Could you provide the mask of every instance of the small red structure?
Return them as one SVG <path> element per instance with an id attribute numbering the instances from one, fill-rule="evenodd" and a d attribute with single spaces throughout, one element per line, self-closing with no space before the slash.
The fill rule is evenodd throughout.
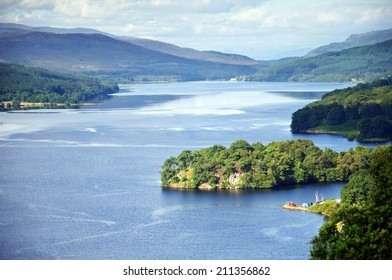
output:
<path id="1" fill-rule="evenodd" d="M 296 207 L 296 204 L 293 202 L 288 202 L 287 205 L 291 207 Z"/>

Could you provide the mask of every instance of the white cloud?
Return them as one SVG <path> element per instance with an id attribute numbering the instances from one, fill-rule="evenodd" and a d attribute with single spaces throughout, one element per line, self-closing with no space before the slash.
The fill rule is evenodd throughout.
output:
<path id="1" fill-rule="evenodd" d="M 389 8 L 385 9 L 380 7 L 381 8 L 371 8 L 360 12 L 359 16 L 356 20 L 355 22 L 358 24 L 367 24 L 374 21 L 379 20 L 379 19 L 384 17 L 387 16 L 391 17 L 392 16 L 392 12 L 391 8 Z"/>
<path id="2" fill-rule="evenodd" d="M 94 18 L 107 18 L 112 14 L 110 8 L 109 10 L 107 5 L 101 5 L 104 4 L 109 4 L 104 2 L 87 0 L 53 0 L 54 6 L 53 11 L 55 14 L 59 14 L 63 16 L 69 17 Z"/>
<path id="3" fill-rule="evenodd" d="M 62 16 L 73 17 L 80 17 L 81 15 L 81 10 L 84 3 L 84 1 L 82 0 L 78 0 L 74 1 L 70 0 L 61 0 L 57 1 L 54 1 L 54 7 L 53 12 L 57 14 Z"/>
<path id="4" fill-rule="evenodd" d="M 247 21 L 245 22 L 254 21 L 259 21 L 263 19 L 263 17 L 265 17 L 267 13 L 265 8 L 261 7 L 254 7 L 256 8 L 251 8 L 244 10 L 240 11 L 239 13 L 235 13 L 231 18 L 232 20 L 237 21 Z"/>
<path id="5" fill-rule="evenodd" d="M 19 7 L 25 9 L 47 9 L 53 7 L 52 1 L 48 0 L 24 0 L 19 3 Z"/>

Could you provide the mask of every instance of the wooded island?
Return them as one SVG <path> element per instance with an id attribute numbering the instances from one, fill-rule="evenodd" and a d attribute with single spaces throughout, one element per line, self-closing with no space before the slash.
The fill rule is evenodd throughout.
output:
<path id="1" fill-rule="evenodd" d="M 258 142 L 251 144 L 244 140 L 238 140 L 231 144 L 229 148 L 219 145 L 194 151 L 186 150 L 176 157 L 169 157 L 162 166 L 161 176 L 162 186 L 167 188 L 212 190 L 217 189 L 260 189 L 293 184 L 325 182 L 346 182 L 350 176 L 359 170 L 368 168 L 373 149 L 359 146 L 354 149 L 339 153 L 327 148 L 323 150 L 313 144 L 311 140 L 298 139 L 289 141 L 273 142 L 267 145 Z"/>

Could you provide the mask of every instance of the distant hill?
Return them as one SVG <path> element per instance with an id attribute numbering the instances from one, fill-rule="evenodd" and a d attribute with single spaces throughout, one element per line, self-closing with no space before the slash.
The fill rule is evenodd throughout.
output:
<path id="1" fill-rule="evenodd" d="M 334 51 L 334 52 L 355 47 L 370 45 L 386 41 L 392 39 L 392 28 L 387 30 L 375 31 L 370 32 L 361 34 L 353 34 L 343 42 L 337 42 L 329 44 L 328 45 L 319 47 L 309 52 L 305 57 L 311 57 Z"/>
<path id="2" fill-rule="evenodd" d="M 43 27 L 32 27 L 20 24 L 4 23 L 0 23 L 0 33 L 7 32 L 12 32 L 20 30 L 42 32 L 48 32 L 60 34 L 72 34 L 76 33 L 89 34 L 99 34 L 108 36 L 118 40 L 120 40 L 134 44 L 147 49 L 164 53 L 184 58 L 195 59 L 204 61 L 217 62 L 226 64 L 245 65 L 254 65 L 260 62 L 246 56 L 234 54 L 229 54 L 213 51 L 200 51 L 190 48 L 184 48 L 171 44 L 155 40 L 134 37 L 118 36 L 103 32 L 95 29 L 85 28 L 65 28 Z"/>
<path id="3" fill-rule="evenodd" d="M 152 50 L 102 34 L 68 33 L 64 34 L 23 30 L 0 33 L 0 60 L 5 62 L 37 66 L 53 70 L 67 72 L 77 72 L 96 75 L 106 75 L 120 77 L 133 77 L 142 75 L 163 76 L 173 76 L 180 80 L 227 79 L 236 76 L 248 75 L 254 72 L 253 68 L 247 65 L 237 65 L 190 59 Z"/>
<path id="4" fill-rule="evenodd" d="M 319 82 L 323 81 L 328 82 L 332 81 L 337 82 L 371 80 L 378 77 L 387 75 L 392 69 L 392 40 L 366 46 L 352 48 L 337 52 L 331 52 L 317 56 L 305 58 L 301 58 L 296 60 L 286 62 L 278 63 L 260 71 L 250 77 L 251 80 L 260 81 L 306 81 Z"/>
<path id="5" fill-rule="evenodd" d="M 172 55 L 185 58 L 191 59 L 195 59 L 204 61 L 217 62 L 226 64 L 243 65 L 254 65 L 260 63 L 259 61 L 253 59 L 246 56 L 235 54 L 229 54 L 213 51 L 200 51 L 190 48 L 186 48 L 180 47 L 175 45 L 154 40 L 145 39 L 130 37 L 117 37 L 117 38 L 148 49 L 161 52 Z"/>

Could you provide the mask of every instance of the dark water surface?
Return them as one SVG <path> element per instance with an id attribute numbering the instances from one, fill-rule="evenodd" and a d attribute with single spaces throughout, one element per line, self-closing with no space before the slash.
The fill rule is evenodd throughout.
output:
<path id="1" fill-rule="evenodd" d="M 321 215 L 285 210 L 280 207 L 286 201 L 313 201 L 316 190 L 328 198 L 339 196 L 341 184 L 294 186 L 289 188 L 248 192 L 202 192 L 161 190 L 159 169 L 167 157 L 178 154 L 185 149 L 197 149 L 215 144 L 228 145 L 238 139 L 267 144 L 272 141 L 301 138 L 312 139 L 320 148 L 328 147 L 338 151 L 346 150 L 359 144 L 339 137 L 327 135 L 292 135 L 289 129 L 292 112 L 331 90 L 352 85 L 342 84 L 193 82 L 195 83 L 154 84 L 123 86 L 122 91 L 103 103 L 78 110 L 46 110 L 15 113 L 0 113 L 0 259 L 308 259 L 309 242 L 325 219 Z"/>

